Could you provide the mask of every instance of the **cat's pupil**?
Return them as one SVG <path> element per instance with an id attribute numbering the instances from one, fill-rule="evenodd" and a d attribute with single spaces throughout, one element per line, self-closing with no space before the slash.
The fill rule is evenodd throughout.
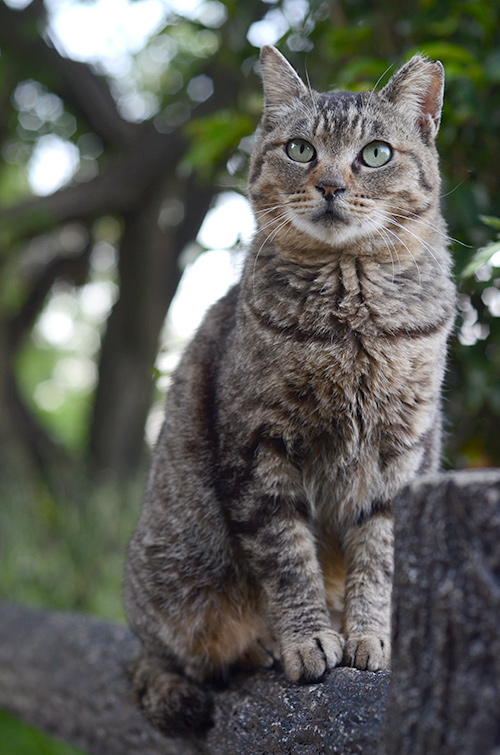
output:
<path id="1" fill-rule="evenodd" d="M 315 154 L 314 148 L 310 143 L 305 140 L 299 138 L 290 140 L 286 146 L 286 152 L 289 158 L 298 162 L 304 163 L 309 162 L 314 158 Z"/>
<path id="2" fill-rule="evenodd" d="M 389 144 L 384 142 L 376 141 L 368 144 L 363 150 L 361 156 L 364 163 L 368 166 L 374 168 L 383 166 L 392 158 L 392 150 Z"/>

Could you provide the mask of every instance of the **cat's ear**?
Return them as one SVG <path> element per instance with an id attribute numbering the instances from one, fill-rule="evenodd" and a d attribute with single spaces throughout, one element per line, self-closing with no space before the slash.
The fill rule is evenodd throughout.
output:
<path id="1" fill-rule="evenodd" d="M 282 106 L 291 104 L 292 100 L 310 98 L 310 92 L 285 57 L 274 47 L 267 45 L 261 49 L 260 58 L 260 63 L 263 82 L 264 96 L 264 115 L 270 115 Z"/>
<path id="2" fill-rule="evenodd" d="M 399 108 L 410 114 L 423 133 L 430 133 L 435 137 L 438 131 L 440 122 L 444 88 L 444 69 L 440 62 L 429 61 L 419 55 L 415 55 L 391 78 L 386 86 L 381 90 L 381 94 Z"/>

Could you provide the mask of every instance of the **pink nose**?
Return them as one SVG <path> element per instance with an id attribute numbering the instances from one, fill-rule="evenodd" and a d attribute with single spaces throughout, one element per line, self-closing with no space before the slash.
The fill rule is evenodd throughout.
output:
<path id="1" fill-rule="evenodd" d="M 340 197 L 347 189 L 347 185 L 341 177 L 335 176 L 322 179 L 319 179 L 316 185 L 316 189 L 321 192 L 327 201 Z"/>

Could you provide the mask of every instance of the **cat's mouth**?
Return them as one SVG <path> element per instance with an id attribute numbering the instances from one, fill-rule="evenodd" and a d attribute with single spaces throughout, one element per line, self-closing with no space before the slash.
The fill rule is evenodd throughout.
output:
<path id="1" fill-rule="evenodd" d="M 346 215 L 338 205 L 332 202 L 330 202 L 312 216 L 312 220 L 323 224 L 330 225 L 340 222 L 346 225 L 349 221 Z"/>
<path id="2" fill-rule="evenodd" d="M 352 214 L 346 206 L 342 207 L 339 202 L 332 202 L 303 214 L 294 213 L 290 218 L 292 225 L 302 232 L 323 243 L 336 248 L 357 239 L 360 235 L 364 235 L 364 229 L 359 221 L 354 220 Z"/>

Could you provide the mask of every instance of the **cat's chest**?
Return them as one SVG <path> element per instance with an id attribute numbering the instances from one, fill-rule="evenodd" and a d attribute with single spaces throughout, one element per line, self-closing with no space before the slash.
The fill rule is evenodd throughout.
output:
<path id="1" fill-rule="evenodd" d="M 294 424 L 303 428 L 304 434 L 316 437 L 318 433 L 330 432 L 355 444 L 359 441 L 360 434 L 373 434 L 383 414 L 391 413 L 400 400 L 404 381 L 408 381 L 410 369 L 408 357 L 383 337 L 375 341 L 347 327 L 339 328 L 329 343 L 323 341 L 293 342 L 283 347 L 285 369 L 281 376 L 284 403 L 288 403 L 290 417 Z"/>
<path id="2" fill-rule="evenodd" d="M 264 424 L 275 437 L 282 437 L 291 449 L 299 447 L 304 454 L 314 453 L 318 438 L 326 439 L 324 447 L 344 468 L 357 463 L 364 453 L 390 455 L 404 443 L 410 443 L 425 430 L 434 409 L 434 399 L 440 378 L 447 328 L 440 321 L 449 317 L 432 288 L 432 280 L 426 292 L 412 280 L 398 282 L 392 275 L 383 277 L 375 265 L 362 267 L 355 259 L 348 259 L 324 269 L 315 279 L 293 280 L 294 286 L 269 286 L 266 277 L 261 290 L 253 285 L 244 292 L 244 310 L 236 351 L 243 402 L 247 386 L 251 386 L 252 427 L 255 431 Z M 238 402 L 235 411 L 245 415 L 245 407 Z"/>
<path id="3" fill-rule="evenodd" d="M 320 426 L 353 416 L 384 414 L 392 404 L 407 400 L 408 391 L 417 390 L 415 382 L 429 367 L 429 360 L 422 356 L 422 339 L 418 334 L 419 327 L 423 332 L 441 314 L 431 312 L 432 292 L 423 293 L 412 280 L 397 284 L 393 275 L 384 276 L 375 265 L 362 265 L 352 257 L 328 266 L 312 280 L 293 281 L 294 286 L 263 286 L 262 296 L 247 296 L 247 316 L 242 332 L 241 348 L 252 352 L 250 359 L 258 368 L 260 385 L 264 393 L 270 392 L 268 405 L 279 405 L 299 422 L 316 430 Z M 417 337 L 411 337 L 414 329 Z"/>
<path id="4" fill-rule="evenodd" d="M 393 339 L 385 336 L 362 333 L 346 325 L 329 342 L 319 339 L 302 340 L 289 337 L 279 348 L 277 342 L 274 349 L 275 371 L 265 388 L 261 385 L 266 424 L 276 436 L 282 437 L 296 461 L 303 470 L 305 486 L 321 508 L 321 500 L 330 500 L 332 487 L 346 499 L 352 494 L 357 502 L 365 499 L 365 489 L 373 489 L 375 484 L 385 486 L 384 474 L 390 480 L 392 473 L 384 460 L 397 457 L 405 447 L 411 447 L 428 427 L 435 410 L 436 347 L 425 339 Z"/>
<path id="5" fill-rule="evenodd" d="M 299 440 L 299 461 L 305 491 L 321 526 L 330 527 L 333 503 L 336 522 L 355 519 L 368 501 L 375 497 L 385 498 L 393 494 L 396 482 L 400 485 L 401 463 L 404 479 L 417 469 L 422 450 L 417 444 L 418 438 L 427 430 L 435 409 L 432 389 L 420 389 L 419 382 L 432 384 L 432 367 L 430 363 L 416 374 L 411 353 L 383 340 L 370 344 L 354 333 L 351 340 L 347 335 L 341 349 L 326 349 L 316 360 L 316 370 L 311 366 L 307 386 L 297 398 L 295 405 L 283 427 Z M 407 461 L 394 463 L 393 459 L 402 459 L 403 453 Z"/>

